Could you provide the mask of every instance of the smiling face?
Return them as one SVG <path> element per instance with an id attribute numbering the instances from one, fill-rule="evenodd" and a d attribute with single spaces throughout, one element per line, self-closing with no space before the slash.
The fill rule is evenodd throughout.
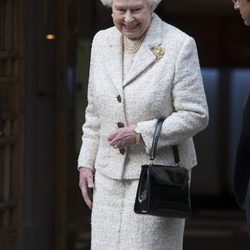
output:
<path id="1" fill-rule="evenodd" d="M 237 0 L 239 1 L 234 1 L 234 9 L 239 11 L 244 21 L 245 25 L 250 26 L 250 1 L 248 0 Z"/>
<path id="2" fill-rule="evenodd" d="M 152 12 L 153 12 L 152 8 L 146 0 L 113 0 L 112 7 L 113 17 L 113 21 L 118 30 L 126 37 L 132 40 L 137 40 L 141 38 L 146 32 L 151 22 L 152 16 Z"/>

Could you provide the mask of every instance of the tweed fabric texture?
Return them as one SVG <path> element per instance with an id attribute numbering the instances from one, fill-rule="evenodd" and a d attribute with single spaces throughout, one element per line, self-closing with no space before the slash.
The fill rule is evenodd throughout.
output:
<path id="1" fill-rule="evenodd" d="M 163 218 L 152 216 L 135 214 L 133 209 L 138 180 L 116 180 L 108 178 L 97 172 L 95 176 L 95 185 L 92 214 L 92 229 L 91 250 L 182 250 L 183 238 L 185 219 L 167 218 Z"/>
<path id="2" fill-rule="evenodd" d="M 171 145 L 178 144 L 180 157 L 183 167 L 190 169 L 197 164 L 196 154 L 192 137 L 204 129 L 208 122 L 208 110 L 201 75 L 195 42 L 192 38 L 178 29 L 162 21 L 158 16 L 154 14 L 152 21 L 141 46 L 134 58 L 131 67 L 123 80 L 123 71 L 122 34 L 114 27 L 98 32 L 95 37 L 92 46 L 88 93 L 88 103 L 83 131 L 82 144 L 78 161 L 78 167 L 83 166 L 98 170 L 105 175 L 114 179 L 135 179 L 140 177 L 140 166 L 148 161 L 148 153 L 145 148 L 150 149 L 156 121 L 159 117 L 165 117 L 158 145 L 157 163 L 171 166 L 174 162 Z M 118 122 L 126 125 L 137 124 L 145 145 L 137 145 L 126 148 L 124 154 L 108 145 L 107 136 L 116 130 Z M 164 53 L 161 59 L 154 52 L 156 48 L 161 48 Z M 117 101 L 117 96 L 121 101 Z"/>

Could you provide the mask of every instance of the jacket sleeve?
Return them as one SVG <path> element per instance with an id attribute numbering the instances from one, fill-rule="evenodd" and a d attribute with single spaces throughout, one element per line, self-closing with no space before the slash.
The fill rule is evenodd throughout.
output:
<path id="1" fill-rule="evenodd" d="M 250 129 L 249 131 L 250 123 L 250 93 L 248 93 L 248 96 L 247 101 L 245 104 L 242 124 L 240 138 L 237 150 L 236 160 L 235 164 L 233 184 L 234 184 L 234 193 L 237 201 L 239 205 L 242 209 L 246 209 L 246 199 L 249 199 L 250 184 L 250 167 L 249 169 L 250 163 Z"/>
<path id="2" fill-rule="evenodd" d="M 195 42 L 193 38 L 188 37 L 184 42 L 177 56 L 175 67 L 175 74 L 172 87 L 173 113 L 166 118 L 163 124 L 161 135 L 158 144 L 158 148 L 178 144 L 184 140 L 192 137 L 206 127 L 208 123 L 208 109 L 200 69 L 197 51 Z M 146 148 L 151 149 L 152 139 L 157 119 L 153 120 L 140 122 L 137 125 L 137 132 L 140 132 L 144 141 Z"/>
<path id="3" fill-rule="evenodd" d="M 93 169 L 96 157 L 99 144 L 99 133 L 100 123 L 98 113 L 96 107 L 95 98 L 94 75 L 95 53 L 97 34 L 94 39 L 92 44 L 90 64 L 89 80 L 88 87 L 88 104 L 85 113 L 85 122 L 82 127 L 83 134 L 82 137 L 82 143 L 78 160 L 78 168 L 83 167 L 87 167 Z"/>

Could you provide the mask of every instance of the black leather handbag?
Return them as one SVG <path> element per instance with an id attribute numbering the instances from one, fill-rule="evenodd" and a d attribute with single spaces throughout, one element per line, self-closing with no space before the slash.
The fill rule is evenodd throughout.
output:
<path id="1" fill-rule="evenodd" d="M 158 165 L 154 163 L 157 151 L 157 145 L 162 125 L 164 119 L 162 118 L 158 120 L 153 137 L 152 147 L 150 153 L 150 163 L 146 165 L 141 165 L 141 172 L 136 197 L 134 208 L 135 213 L 140 214 L 154 215 L 156 216 L 165 217 L 188 218 L 191 214 L 191 202 L 190 198 L 189 175 L 188 170 L 180 166 L 180 161 L 178 149 L 176 145 L 172 147 L 175 161 L 175 165 L 173 166 Z"/>

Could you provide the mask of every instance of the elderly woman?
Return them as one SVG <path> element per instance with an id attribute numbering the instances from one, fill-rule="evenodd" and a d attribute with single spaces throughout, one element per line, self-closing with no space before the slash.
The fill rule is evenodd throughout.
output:
<path id="1" fill-rule="evenodd" d="M 163 21 L 153 12 L 161 0 L 102 0 L 103 4 L 112 7 L 112 16 L 115 26 L 97 33 L 93 40 L 91 56 L 88 95 L 88 103 L 78 164 L 80 179 L 79 183 L 85 202 L 92 211 L 92 237 L 91 246 L 93 250 L 182 250 L 185 219 L 176 218 L 163 218 L 152 216 L 135 214 L 133 210 L 138 180 L 142 164 L 147 163 L 149 158 L 148 151 L 151 145 L 156 122 L 159 117 L 165 117 L 159 142 L 157 159 L 159 164 L 173 164 L 174 161 L 170 145 L 178 144 L 181 162 L 183 167 L 190 169 L 196 165 L 196 156 L 192 137 L 206 127 L 208 122 L 208 113 L 195 42 L 191 37 Z"/>

